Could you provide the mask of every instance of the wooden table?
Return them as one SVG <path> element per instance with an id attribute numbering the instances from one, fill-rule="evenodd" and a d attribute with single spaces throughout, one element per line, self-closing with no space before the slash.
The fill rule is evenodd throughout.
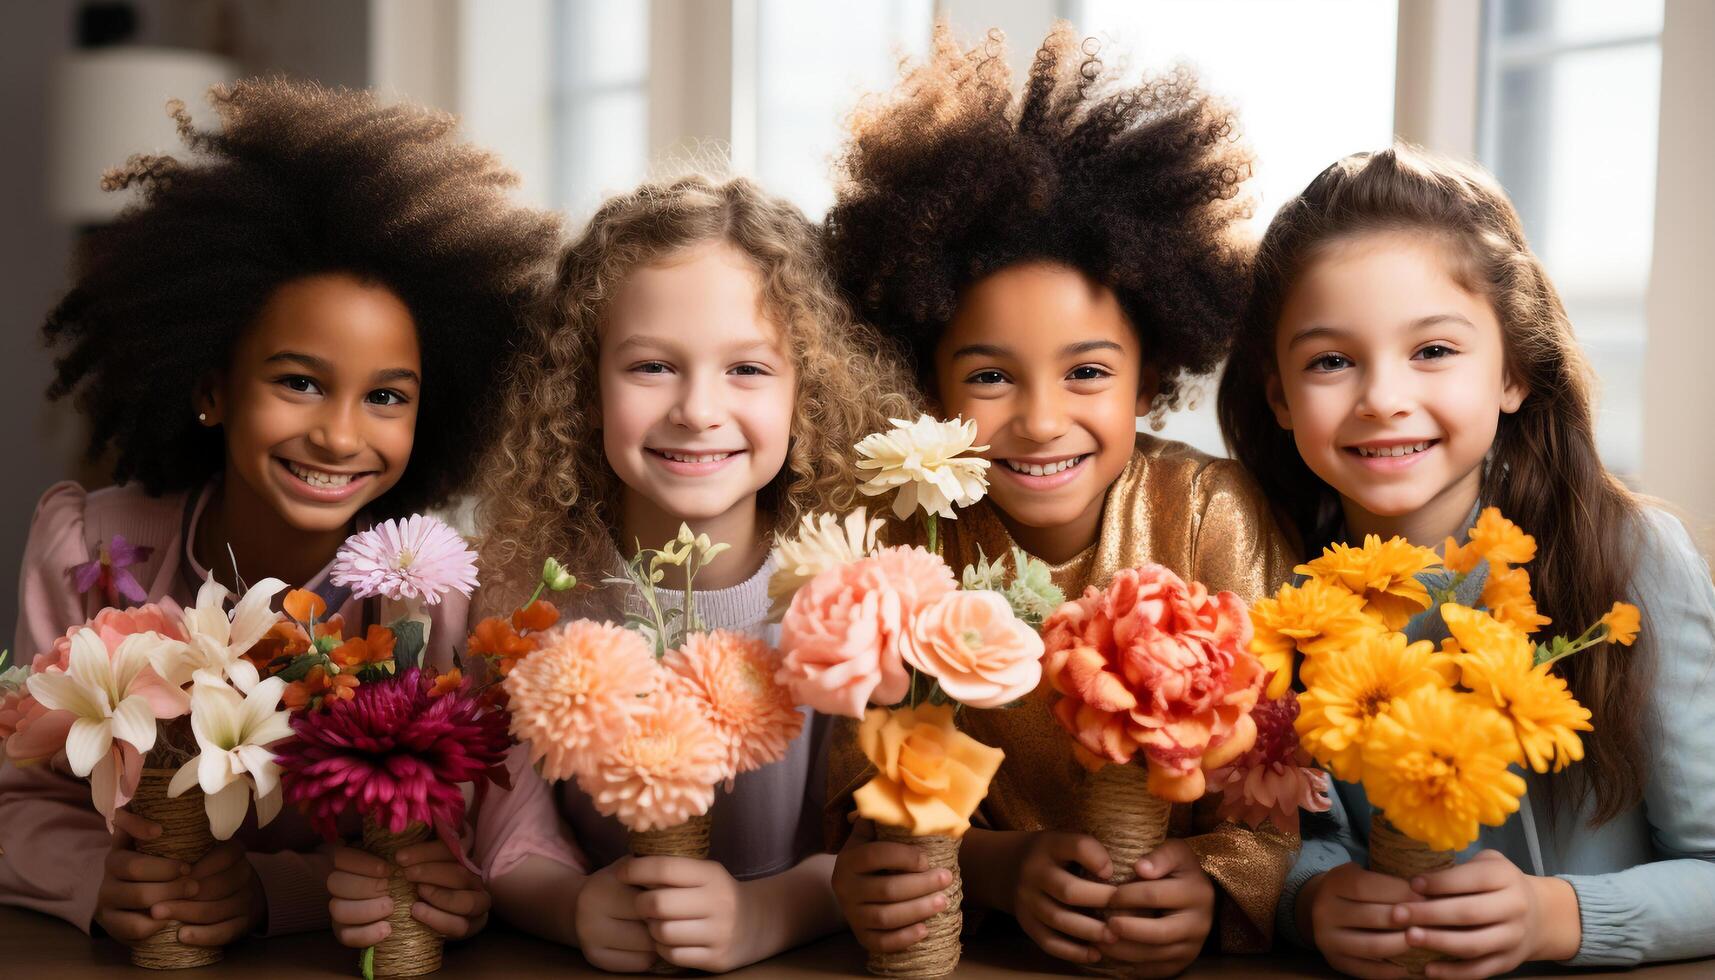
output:
<path id="1" fill-rule="evenodd" d="M 160 980 L 166 974 L 130 967 L 126 949 L 108 939 L 93 940 L 57 918 L 0 906 L 0 977 L 33 980 L 97 977 L 150 977 Z M 474 940 L 447 945 L 440 977 L 505 977 L 509 980 L 608 976 L 588 966 L 576 952 L 502 927 L 492 927 Z M 357 952 L 339 946 L 329 934 L 304 934 L 242 943 L 229 948 L 221 964 L 178 974 L 189 980 L 356 977 Z M 1079 975 L 1045 955 L 1007 923 L 992 924 L 969 945 L 956 976 L 978 978 Z M 863 950 L 847 935 L 837 935 L 731 974 L 734 978 L 865 977 Z M 1216 957 L 1200 961 L 1184 976 L 1203 978 L 1287 978 L 1336 976 L 1313 958 L 1297 951 L 1261 957 Z M 1715 977 L 1715 959 L 1687 963 L 1663 964 L 1623 972 L 1533 973 L 1587 977 L 1625 977 L 1634 980 L 1704 980 Z"/>

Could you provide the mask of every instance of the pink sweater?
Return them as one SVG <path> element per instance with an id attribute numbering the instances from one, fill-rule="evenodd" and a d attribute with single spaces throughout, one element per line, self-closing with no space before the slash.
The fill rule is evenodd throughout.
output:
<path id="1" fill-rule="evenodd" d="M 188 607 L 207 573 L 192 557 L 190 546 L 208 491 L 152 497 L 131 485 L 88 492 L 74 482 L 51 486 L 38 503 L 21 564 L 18 624 L 13 652 L 22 664 L 108 604 L 100 594 L 79 595 L 67 571 L 95 555 L 100 544 L 121 533 L 132 544 L 155 548 L 149 560 L 129 568 L 153 602 L 167 597 Z M 24 768 L 0 761 L 0 902 L 54 914 L 89 932 L 111 838 L 92 803 L 88 783 L 70 773 L 63 752 L 48 763 Z M 266 828 L 256 829 L 253 812 L 234 836 L 244 844 L 267 899 L 266 935 L 329 927 L 327 882 L 332 857 L 320 850 L 323 840 L 300 814 L 288 806 Z M 468 601 L 456 592 L 430 609 L 432 620 L 427 663 L 449 667 L 452 644 L 464 641 Z M 365 602 L 353 599 L 338 609 L 350 629 L 364 624 Z M 322 587 L 329 570 L 323 569 L 305 588 Z M 342 827 L 350 840 L 359 836 L 361 826 Z"/>

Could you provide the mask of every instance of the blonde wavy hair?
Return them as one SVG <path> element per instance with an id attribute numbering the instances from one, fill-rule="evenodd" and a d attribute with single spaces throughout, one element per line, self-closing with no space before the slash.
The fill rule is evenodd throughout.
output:
<path id="1" fill-rule="evenodd" d="M 758 495 L 768 529 L 780 531 L 811 511 L 851 509 L 857 498 L 852 444 L 911 408 L 902 360 L 873 329 L 854 320 L 826 266 L 820 231 L 796 207 L 740 177 L 717 182 L 704 174 L 653 181 L 605 201 L 559 261 L 556 281 L 539 307 L 509 373 L 498 438 L 483 471 L 477 509 L 486 608 L 503 608 L 532 589 L 544 558 L 554 555 L 584 579 L 597 579 L 611 565 L 622 486 L 603 453 L 597 404 L 599 334 L 611 299 L 632 271 L 697 245 L 719 240 L 747 255 L 759 274 L 762 306 L 777 328 L 796 369 L 797 395 L 787 457 L 781 472 Z"/>

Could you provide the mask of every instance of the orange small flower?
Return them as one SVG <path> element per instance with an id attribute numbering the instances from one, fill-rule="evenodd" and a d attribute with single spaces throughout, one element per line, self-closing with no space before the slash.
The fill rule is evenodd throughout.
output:
<path id="1" fill-rule="evenodd" d="M 281 657 L 294 657 L 308 651 L 309 642 L 301 627 L 288 620 L 275 623 L 266 634 L 246 652 L 245 655 L 266 677 L 270 663 Z"/>
<path id="2" fill-rule="evenodd" d="M 435 677 L 429 695 L 432 699 L 457 690 L 463 682 L 462 671 L 457 667 Z"/>
<path id="3" fill-rule="evenodd" d="M 353 668 L 372 663 L 382 662 L 392 658 L 395 642 L 395 636 L 385 627 L 370 625 L 365 637 L 354 637 L 343 642 L 329 654 L 329 658 L 343 668 Z"/>
<path id="4" fill-rule="evenodd" d="M 559 620 L 559 611 L 550 601 L 543 599 L 538 599 L 528 606 L 514 611 L 511 618 L 513 626 L 520 632 L 529 631 L 533 632 L 545 630 L 555 625 Z"/>
<path id="5" fill-rule="evenodd" d="M 283 608 L 287 615 L 300 623 L 308 623 L 312 620 L 319 620 L 326 614 L 327 608 L 326 602 L 316 593 L 301 589 L 295 589 L 288 592 L 283 601 Z"/>
<path id="6" fill-rule="evenodd" d="M 1599 622 L 1609 630 L 1608 642 L 1630 647 L 1634 642 L 1641 625 L 1638 607 L 1627 603 L 1615 602 L 1609 613 L 1605 614 Z"/>
<path id="7" fill-rule="evenodd" d="M 535 650 L 535 643 L 532 639 L 520 636 L 512 624 L 497 616 L 481 620 L 469 637 L 467 647 L 469 653 L 478 656 L 507 657 L 518 658 Z"/>
<path id="8" fill-rule="evenodd" d="M 303 680 L 289 683 L 283 692 L 282 701 L 290 711 L 300 711 L 308 707 L 316 707 L 327 699 L 351 699 L 360 683 L 356 675 L 345 673 L 331 675 L 319 665 L 310 669 Z"/>
<path id="9" fill-rule="evenodd" d="M 316 638 L 329 637 L 342 638 L 345 624 L 342 614 L 336 613 L 327 619 L 316 624 L 315 633 Z"/>
<path id="10" fill-rule="evenodd" d="M 1481 596 L 1481 603 L 1496 620 L 1510 624 L 1525 633 L 1533 633 L 1551 622 L 1550 618 L 1540 615 L 1531 593 L 1529 575 L 1523 568 L 1510 568 L 1502 564 L 1493 565 Z"/>

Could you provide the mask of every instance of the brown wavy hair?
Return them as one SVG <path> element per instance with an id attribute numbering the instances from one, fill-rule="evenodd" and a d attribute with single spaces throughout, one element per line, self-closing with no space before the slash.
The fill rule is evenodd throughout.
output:
<path id="1" fill-rule="evenodd" d="M 1059 23 L 1040 45 L 1020 93 L 1014 95 L 1002 34 L 991 30 L 982 44 L 962 51 L 945 24 L 937 24 L 931 57 L 908 71 L 892 92 L 862 102 L 850 120 L 851 135 L 840 160 L 842 180 L 826 225 L 837 274 L 859 314 L 911 351 L 920 380 L 932 385 L 933 352 L 968 286 L 1010 265 L 1037 260 L 1067 265 L 1112 290 L 1161 380 L 1151 414 L 1156 419 L 1180 405 L 1182 380 L 1215 371 L 1226 352 L 1249 283 L 1248 244 L 1235 239 L 1236 222 L 1250 212 L 1242 190 L 1252 164 L 1230 107 L 1207 94 L 1186 67 L 1126 85 L 1104 66 L 1095 39 L 1080 40 L 1069 24 Z"/>
<path id="2" fill-rule="evenodd" d="M 762 306 L 780 330 L 797 373 L 797 392 L 787 458 L 779 475 L 759 493 L 759 504 L 777 532 L 811 511 L 851 509 L 857 498 L 852 446 L 909 409 L 907 380 L 894 353 L 874 330 L 854 320 L 828 273 L 817 229 L 795 206 L 740 177 L 717 182 L 701 174 L 645 184 L 606 201 L 561 258 L 556 282 L 512 367 L 502 410 L 504 428 L 485 470 L 478 510 L 485 591 L 497 596 L 496 609 L 529 590 L 546 556 L 557 556 L 582 577 L 596 577 L 611 564 L 621 487 L 604 454 L 597 415 L 599 333 L 611 299 L 631 272 L 701 243 L 723 241 L 747 255 L 760 276 Z"/>
<path id="3" fill-rule="evenodd" d="M 1406 231 L 1441 239 L 1455 259 L 1448 270 L 1462 287 L 1489 300 L 1501 325 L 1506 369 L 1529 392 L 1517 413 L 1503 414 L 1481 478 L 1480 497 L 1535 536 L 1539 550 L 1530 570 L 1539 607 L 1559 628 L 1578 631 L 1597 620 L 1628 588 L 1641 521 L 1639 501 L 1601 464 L 1594 439 L 1592 377 L 1561 299 L 1526 239 L 1518 215 L 1499 184 L 1481 168 L 1435 156 L 1403 142 L 1381 152 L 1353 154 L 1331 165 L 1277 213 L 1260 243 L 1249 307 L 1219 388 L 1218 413 L 1228 448 L 1254 474 L 1268 497 L 1313 546 L 1337 535 L 1341 512 L 1338 494 L 1308 468 L 1268 403 L 1267 386 L 1278 371 L 1274 334 L 1283 305 L 1300 272 L 1332 245 L 1373 232 Z M 1554 665 L 1594 718 L 1583 764 L 1548 782 L 1550 804 L 1571 799 L 1580 807 L 1593 795 L 1592 826 L 1606 822 L 1642 799 L 1642 713 L 1649 669 L 1644 646 L 1628 650 L 1604 644 Z"/>

